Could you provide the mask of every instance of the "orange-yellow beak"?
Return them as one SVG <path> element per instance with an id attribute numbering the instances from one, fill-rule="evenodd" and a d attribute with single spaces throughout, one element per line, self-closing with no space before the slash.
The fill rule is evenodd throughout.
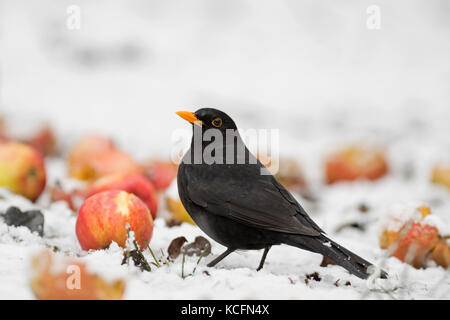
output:
<path id="1" fill-rule="evenodd" d="M 204 123 L 202 121 L 198 119 L 194 113 L 186 111 L 179 111 L 175 113 L 185 120 L 196 125 L 200 126 Z"/>

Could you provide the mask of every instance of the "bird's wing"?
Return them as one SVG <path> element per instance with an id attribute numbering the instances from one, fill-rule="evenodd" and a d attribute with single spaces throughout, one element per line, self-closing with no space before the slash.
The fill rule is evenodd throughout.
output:
<path id="1" fill-rule="evenodd" d="M 231 179 L 225 175 L 221 177 L 217 176 L 209 180 L 207 184 L 203 183 L 196 183 L 192 181 L 188 184 L 186 189 L 188 198 L 195 204 L 202 207 L 211 214 L 220 215 L 250 226 L 274 231 L 315 236 L 324 233 L 312 220 L 301 206 L 281 184 L 272 176 L 253 176 L 252 179 Z"/>

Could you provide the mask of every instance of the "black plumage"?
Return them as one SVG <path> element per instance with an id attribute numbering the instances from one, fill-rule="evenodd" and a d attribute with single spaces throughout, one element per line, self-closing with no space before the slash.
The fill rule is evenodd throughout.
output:
<path id="1" fill-rule="evenodd" d="M 183 158 L 178 170 L 178 189 L 181 201 L 189 214 L 199 227 L 211 238 L 229 249 L 208 265 L 212 267 L 232 252 L 239 249 L 265 249 L 258 270 L 262 268 L 267 254 L 272 245 L 286 244 L 324 255 L 360 278 L 368 278 L 371 264 L 328 238 L 323 231 L 308 215 L 302 207 L 286 189 L 270 174 L 260 174 L 267 169 L 249 152 L 237 131 L 236 123 L 227 115 L 217 109 L 205 108 L 192 113 L 179 111 L 179 115 L 193 124 L 195 129 L 190 148 Z M 202 137 L 209 129 L 223 135 L 223 140 L 206 139 L 194 140 Z M 212 141 L 216 141 L 215 147 L 211 154 L 214 161 L 205 158 L 205 152 Z M 224 138 L 230 133 L 234 133 L 231 140 Z M 381 276 L 385 278 L 386 274 L 382 272 Z M 203 161 L 198 163 L 199 156 Z"/>

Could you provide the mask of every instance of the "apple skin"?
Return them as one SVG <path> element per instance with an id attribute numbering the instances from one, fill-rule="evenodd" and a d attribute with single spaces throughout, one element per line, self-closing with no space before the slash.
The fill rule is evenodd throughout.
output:
<path id="1" fill-rule="evenodd" d="M 450 190 L 450 165 L 445 166 L 443 165 L 437 165 L 433 168 L 432 175 L 432 182 L 446 187 L 446 188 Z"/>
<path id="2" fill-rule="evenodd" d="M 85 264 L 77 261 L 68 260 L 55 262 L 53 256 L 49 251 L 46 250 L 32 257 L 31 266 L 31 274 L 30 285 L 33 292 L 37 299 L 44 300 L 118 300 L 122 298 L 125 290 L 125 283 L 122 279 L 111 282 L 106 281 L 98 275 L 89 272 Z M 75 268 L 79 272 L 80 288 L 70 288 L 66 283 L 73 285 L 72 275 L 75 275 Z"/>
<path id="3" fill-rule="evenodd" d="M 94 180 L 102 176 L 113 173 L 128 172 L 140 172 L 141 168 L 129 155 L 115 148 L 112 140 L 99 136 L 92 135 L 86 137 L 77 143 L 68 156 L 68 161 L 69 175 L 74 178 L 81 180 Z"/>
<path id="4" fill-rule="evenodd" d="M 146 176 L 152 183 L 158 191 L 163 191 L 167 189 L 170 185 L 177 175 L 178 166 L 175 164 L 170 162 L 166 162 L 159 160 L 152 160 L 147 163 L 143 165 L 144 171 Z"/>
<path id="5" fill-rule="evenodd" d="M 439 265 L 447 269 L 450 265 L 450 246 L 448 242 L 448 240 L 441 238 L 436 245 L 431 254 L 431 259 L 433 260 Z"/>
<path id="6" fill-rule="evenodd" d="M 270 157 L 262 154 L 258 154 L 257 158 L 262 164 L 266 166 L 281 184 L 289 190 L 299 193 L 307 190 L 308 188 L 302 169 L 299 163 L 295 160 L 291 158 L 282 158 L 278 159 L 278 164 L 275 169 L 277 169 L 276 173 L 271 167 L 272 162 Z"/>
<path id="7" fill-rule="evenodd" d="M 380 247 L 383 249 L 393 250 L 392 255 L 401 261 L 406 262 L 412 265 L 416 268 L 420 268 L 426 266 L 427 262 L 431 260 L 445 268 L 449 267 L 450 261 L 450 247 L 444 238 L 439 235 L 439 230 L 434 226 L 428 225 L 421 222 L 425 217 L 431 214 L 431 209 L 427 206 L 422 206 L 417 208 L 421 215 L 422 220 L 416 221 L 410 220 L 402 223 L 398 230 L 383 230 L 379 240 Z M 394 217 L 390 217 L 398 222 L 400 221 Z"/>
<path id="8" fill-rule="evenodd" d="M 194 221 L 192 219 L 189 214 L 184 207 L 182 203 L 179 199 L 175 199 L 168 197 L 167 198 L 167 204 L 168 210 L 172 213 L 172 217 L 176 220 L 185 222 L 189 223 L 193 225 L 196 225 Z"/>
<path id="9" fill-rule="evenodd" d="M 380 248 L 387 249 L 394 245 L 395 251 L 391 254 L 401 261 L 410 263 L 412 265 L 416 268 L 422 268 L 426 263 L 429 255 L 438 243 L 438 230 L 436 227 L 428 225 L 424 225 L 419 222 L 414 222 L 405 226 L 398 231 L 384 231 L 380 239 Z M 409 253 L 413 253 L 412 257 L 408 257 Z"/>
<path id="10" fill-rule="evenodd" d="M 99 135 L 88 135 L 77 142 L 70 152 L 68 158 L 69 162 L 76 162 L 84 160 L 96 154 L 103 153 L 107 151 L 115 150 L 114 142 L 110 139 Z"/>
<path id="11" fill-rule="evenodd" d="M 45 156 L 51 156 L 57 154 L 57 141 L 52 129 L 48 125 L 35 133 L 33 137 L 32 137 L 26 142 L 32 146 L 42 154 Z"/>
<path id="12" fill-rule="evenodd" d="M 362 147 L 351 147 L 331 155 L 326 161 L 325 168 L 326 178 L 326 182 L 330 184 L 341 181 L 351 181 L 361 179 L 375 180 L 383 176 L 388 173 L 388 165 L 384 155 L 380 152 Z"/>
<path id="13" fill-rule="evenodd" d="M 125 248 L 127 236 L 126 223 L 129 223 L 131 231 L 134 231 L 136 241 L 143 250 L 146 246 L 144 240 L 149 243 L 153 230 L 153 220 L 149 210 L 146 204 L 136 196 L 128 192 L 115 190 L 98 193 L 86 199 L 79 211 L 76 223 L 76 234 L 81 246 L 85 250 L 95 249 L 94 250 L 107 248 L 113 240 L 120 246 Z"/>
<path id="14" fill-rule="evenodd" d="M 157 217 L 158 201 L 156 191 L 151 182 L 146 179 L 143 175 L 131 172 L 132 173 L 117 173 L 104 176 L 95 181 L 89 186 L 87 196 L 88 197 L 100 192 L 111 190 L 122 190 L 135 195 L 141 199 L 148 207 L 153 219 Z"/>
<path id="15" fill-rule="evenodd" d="M 44 189 L 46 184 L 46 174 L 44 160 L 41 154 L 36 150 L 30 146 L 22 143 L 10 141 L 8 142 L 0 142 L 0 186 L 8 188 L 12 192 L 23 196 L 32 201 L 36 201 Z"/>

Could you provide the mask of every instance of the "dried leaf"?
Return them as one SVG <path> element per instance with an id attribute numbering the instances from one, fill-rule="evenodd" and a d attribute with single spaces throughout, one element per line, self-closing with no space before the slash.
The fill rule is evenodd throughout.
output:
<path id="1" fill-rule="evenodd" d="M 306 280 L 308 280 L 321 281 L 321 277 L 320 277 L 318 272 L 313 272 L 315 273 L 307 274 L 306 277 L 305 282 L 308 283 Z"/>
<path id="2" fill-rule="evenodd" d="M 168 248 L 168 250 L 169 258 L 174 259 L 175 259 L 180 255 L 182 246 L 187 240 L 186 238 L 182 236 L 183 237 L 179 237 L 172 240 Z"/>
<path id="3" fill-rule="evenodd" d="M 195 255 L 200 256 L 203 252 L 203 257 L 204 257 L 208 256 L 211 252 L 211 245 L 209 241 L 205 238 L 201 236 L 197 236 L 194 242 L 187 245 L 183 248 L 186 250 L 186 254 L 189 256 Z"/>

